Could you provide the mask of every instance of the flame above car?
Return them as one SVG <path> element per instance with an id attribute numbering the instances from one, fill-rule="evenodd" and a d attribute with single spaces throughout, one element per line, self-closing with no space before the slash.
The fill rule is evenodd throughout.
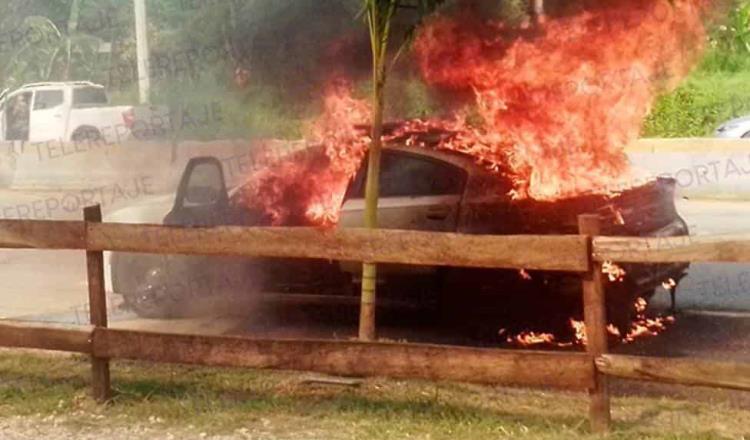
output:
<path id="1" fill-rule="evenodd" d="M 403 121 L 383 139 L 465 153 L 488 168 L 509 177 L 513 181 L 512 197 L 555 200 L 592 192 L 607 193 L 629 181 L 632 174 L 623 148 L 636 138 L 657 92 L 673 85 L 686 74 L 703 45 L 705 30 L 702 17 L 711 0 L 621 0 L 604 2 L 579 13 L 547 21 L 529 29 L 512 29 L 500 22 L 484 19 L 466 12 L 439 15 L 425 25 L 414 43 L 415 60 L 424 82 L 436 90 L 458 96 L 446 117 Z M 352 97 L 351 81 L 336 76 L 324 90 L 323 113 L 309 126 L 309 139 L 321 147 L 257 173 L 246 201 L 271 216 L 273 224 L 336 225 L 346 185 L 361 164 L 370 141 L 366 128 L 371 116 L 368 101 Z M 441 133 L 432 143 L 421 142 L 426 135 Z"/>

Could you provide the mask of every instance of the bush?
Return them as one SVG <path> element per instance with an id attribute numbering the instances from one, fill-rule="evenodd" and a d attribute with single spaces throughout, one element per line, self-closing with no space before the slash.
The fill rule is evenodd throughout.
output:
<path id="1" fill-rule="evenodd" d="M 695 74 L 674 91 L 659 98 L 645 122 L 642 135 L 650 137 L 693 137 L 710 136 L 720 124 L 730 119 L 750 113 L 750 70 L 736 74 L 720 73 L 704 74 Z"/>
<path id="2" fill-rule="evenodd" d="M 730 119 L 750 113 L 750 1 L 744 0 L 735 3 L 725 22 L 712 31 L 709 40 L 709 47 L 701 63 L 682 85 L 673 91 L 662 96 L 657 100 L 643 127 L 643 135 L 651 137 L 677 137 L 708 136 L 712 135 L 717 126 Z"/>

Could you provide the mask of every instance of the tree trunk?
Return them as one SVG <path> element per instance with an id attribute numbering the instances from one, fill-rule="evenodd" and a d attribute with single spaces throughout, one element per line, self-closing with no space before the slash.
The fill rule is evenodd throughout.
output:
<path id="1" fill-rule="evenodd" d="M 381 22 L 379 7 L 376 3 L 370 3 L 368 13 L 373 61 L 373 111 L 371 133 L 372 144 L 369 151 L 368 168 L 365 192 L 365 202 L 364 223 L 366 228 L 377 228 L 378 224 L 377 214 L 379 191 L 380 160 L 382 143 L 382 132 L 384 101 L 384 91 L 386 80 L 386 66 L 385 62 L 390 25 L 390 19 L 394 13 L 396 4 L 395 0 L 391 0 L 389 7 L 384 16 L 385 21 Z M 377 265 L 364 261 L 362 271 L 361 302 L 359 328 L 359 338 L 365 341 L 376 340 L 376 305 Z"/>
<path id="2" fill-rule="evenodd" d="M 382 144 L 381 140 L 383 117 L 383 98 L 384 78 L 381 77 L 375 81 L 373 117 L 371 133 L 372 141 L 369 153 L 367 176 L 365 191 L 365 205 L 364 222 L 366 228 L 377 228 L 377 210 L 379 191 L 380 160 Z M 376 336 L 375 314 L 377 277 L 377 265 L 365 262 L 363 265 L 362 278 L 361 305 L 359 327 L 359 339 L 367 341 L 374 340 Z"/>

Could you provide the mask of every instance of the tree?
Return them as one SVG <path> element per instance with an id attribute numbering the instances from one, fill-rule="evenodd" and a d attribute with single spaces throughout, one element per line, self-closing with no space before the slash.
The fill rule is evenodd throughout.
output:
<path id="1" fill-rule="evenodd" d="M 415 22 L 411 28 L 407 30 L 406 35 L 393 60 L 397 59 L 414 31 L 426 16 L 434 11 L 445 0 L 363 0 L 364 4 L 363 12 L 369 29 L 372 54 L 372 108 L 371 145 L 369 150 L 367 175 L 365 191 L 365 204 L 364 223 L 366 228 L 377 228 L 377 209 L 379 194 L 379 175 L 382 138 L 383 115 L 385 103 L 384 94 L 389 67 L 388 60 L 388 50 L 394 17 L 401 9 L 416 13 Z M 359 332 L 359 337 L 363 340 L 372 340 L 376 338 L 375 321 L 375 312 L 377 269 L 375 264 L 363 262 Z"/>
<path id="2" fill-rule="evenodd" d="M 95 73 L 97 57 L 103 39 L 94 34 L 110 31 L 104 27 L 82 30 L 79 24 L 82 18 L 91 18 L 83 15 L 79 0 L 74 0 L 70 3 L 64 2 L 45 4 L 11 2 L 4 7 L 6 16 L 0 19 L 0 39 L 4 39 L 0 44 L 0 55 L 5 61 L 0 68 L 0 80 L 8 86 L 17 86 L 24 83 L 36 81 L 78 79 L 92 79 Z M 88 20 L 89 29 L 93 24 Z"/>

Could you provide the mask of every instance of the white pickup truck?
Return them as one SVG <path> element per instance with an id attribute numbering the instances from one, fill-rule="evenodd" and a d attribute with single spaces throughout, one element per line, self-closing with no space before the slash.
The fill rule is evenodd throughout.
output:
<path id="1" fill-rule="evenodd" d="M 87 140 L 103 140 L 109 142 L 118 142 L 132 137 L 141 138 L 154 137 L 164 134 L 169 130 L 170 116 L 167 108 L 158 106 L 109 106 L 104 86 L 85 81 L 51 82 L 27 84 L 10 93 L 6 90 L 0 92 L 0 141 L 49 142 L 47 141 L 72 142 Z"/>

